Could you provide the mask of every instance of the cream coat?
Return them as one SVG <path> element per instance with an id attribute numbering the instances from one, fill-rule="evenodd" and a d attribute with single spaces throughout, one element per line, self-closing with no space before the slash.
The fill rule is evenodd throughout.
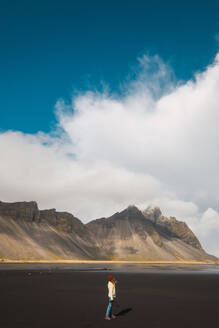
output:
<path id="1" fill-rule="evenodd" d="M 108 295 L 111 300 L 113 300 L 116 296 L 115 286 L 110 280 L 108 283 Z"/>

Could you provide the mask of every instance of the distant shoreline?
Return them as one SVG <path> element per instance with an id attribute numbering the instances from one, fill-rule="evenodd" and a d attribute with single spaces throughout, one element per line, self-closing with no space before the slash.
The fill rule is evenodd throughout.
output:
<path id="1" fill-rule="evenodd" d="M 113 261 L 107 260 L 7 260 L 9 259 L 0 261 L 0 263 L 28 263 L 60 263 L 84 264 L 134 264 L 181 264 L 204 265 L 208 265 L 219 264 L 218 262 L 214 262 L 192 261 L 124 261 L 120 260 L 122 261 L 111 260 Z"/>

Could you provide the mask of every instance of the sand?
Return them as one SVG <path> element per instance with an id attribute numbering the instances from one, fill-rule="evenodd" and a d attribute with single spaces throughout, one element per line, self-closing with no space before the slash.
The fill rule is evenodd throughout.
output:
<path id="1" fill-rule="evenodd" d="M 160 269 L 155 267 L 148 268 L 148 270 L 121 268 L 98 267 L 80 266 L 74 269 L 70 266 L 62 267 L 43 265 L 39 266 L 29 265 L 13 266 L 1 264 L 0 269 L 0 328 L 52 328 L 61 327 L 66 328 L 73 327 L 78 328 L 131 327 L 170 328 L 174 327 L 193 328 L 213 328 L 219 326 L 219 274 L 209 272 L 199 268 L 182 270 L 173 267 Z M 104 319 L 107 302 L 106 281 L 109 274 L 115 275 L 118 281 L 117 290 L 119 305 L 115 306 L 114 312 L 118 314 L 116 320 L 106 321 Z"/>

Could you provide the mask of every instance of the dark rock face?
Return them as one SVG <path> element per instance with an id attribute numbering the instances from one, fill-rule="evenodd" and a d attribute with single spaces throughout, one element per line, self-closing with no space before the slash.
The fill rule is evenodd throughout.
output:
<path id="1" fill-rule="evenodd" d="M 29 202 L 7 203 L 0 202 L 0 258 L 17 259 L 78 259 L 100 259 L 100 251 L 95 247 L 89 231 L 85 225 L 71 214 L 66 212 L 58 212 L 54 209 L 40 211 L 36 202 Z"/>
<path id="2" fill-rule="evenodd" d="M 84 233 L 88 233 L 87 229 L 86 228 L 82 222 L 71 214 L 67 212 L 58 212 L 57 213 L 55 209 L 52 209 L 48 210 L 42 210 L 40 211 L 39 220 L 40 223 L 49 224 L 57 228 L 57 230 L 68 233 L 76 233 L 81 236 L 84 236 Z"/>
<path id="3" fill-rule="evenodd" d="M 96 244 L 110 259 L 131 260 L 171 260 L 169 261 L 184 260 L 211 261 L 217 260 L 214 256 L 208 255 L 202 248 L 200 243 L 194 234 L 184 222 L 177 221 L 175 218 L 167 218 L 163 216 L 159 208 L 149 208 L 142 212 L 134 206 L 130 206 L 124 211 L 115 214 L 109 218 L 104 218 L 92 221 L 86 225 L 95 237 Z"/>
<path id="4" fill-rule="evenodd" d="M 201 250 L 203 248 L 202 247 L 199 241 L 192 231 L 189 228 L 185 222 L 178 221 L 175 217 L 172 217 L 168 218 L 163 216 L 159 208 L 158 207 L 152 208 L 150 207 L 144 211 L 143 212 L 144 216 L 150 220 L 154 223 L 154 225 L 158 231 L 167 235 L 171 237 L 179 238 L 180 239 L 189 245 Z"/>
<path id="5" fill-rule="evenodd" d="M 217 258 L 207 254 L 202 248 L 197 238 L 184 222 L 180 222 L 174 218 L 167 218 L 163 216 L 159 208 L 154 208 L 150 207 L 142 212 L 135 206 L 130 206 L 120 213 L 116 213 L 110 217 L 91 221 L 87 224 L 84 224 L 78 219 L 71 214 L 66 212 L 58 212 L 54 209 L 44 210 L 39 210 L 36 202 L 26 202 L 8 203 L 0 202 L 0 258 L 5 259 L 33 259 L 37 260 L 44 259 L 52 260 L 65 259 L 83 259 L 130 260 L 182 260 L 217 261 Z"/>
<path id="6" fill-rule="evenodd" d="M 162 242 L 151 221 L 146 219 L 142 213 L 137 207 L 133 206 L 129 206 L 127 209 L 108 218 L 99 219 L 89 222 L 87 226 L 91 232 L 95 235 L 95 239 L 98 243 L 100 247 L 104 247 L 105 244 L 116 243 L 119 241 L 126 241 L 132 239 L 133 235 L 138 235 L 141 240 L 145 242 L 148 237 L 151 237 L 153 241 L 156 245 L 161 246 Z M 123 246 L 129 250 L 130 246 Z"/>
<path id="7" fill-rule="evenodd" d="M 37 203 L 33 201 L 29 202 L 17 202 L 11 203 L 1 202 L 0 200 L 0 215 L 6 217 L 11 217 L 17 220 L 17 219 L 21 219 L 27 221 L 37 221 L 39 218 L 40 212 L 38 208 Z"/>

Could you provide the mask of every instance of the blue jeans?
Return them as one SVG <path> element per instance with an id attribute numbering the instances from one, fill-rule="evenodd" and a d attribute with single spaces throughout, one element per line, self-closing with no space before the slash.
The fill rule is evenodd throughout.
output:
<path id="1" fill-rule="evenodd" d="M 109 303 L 107 308 L 106 315 L 107 316 L 111 317 L 112 313 L 112 310 L 113 302 L 109 296 Z"/>

